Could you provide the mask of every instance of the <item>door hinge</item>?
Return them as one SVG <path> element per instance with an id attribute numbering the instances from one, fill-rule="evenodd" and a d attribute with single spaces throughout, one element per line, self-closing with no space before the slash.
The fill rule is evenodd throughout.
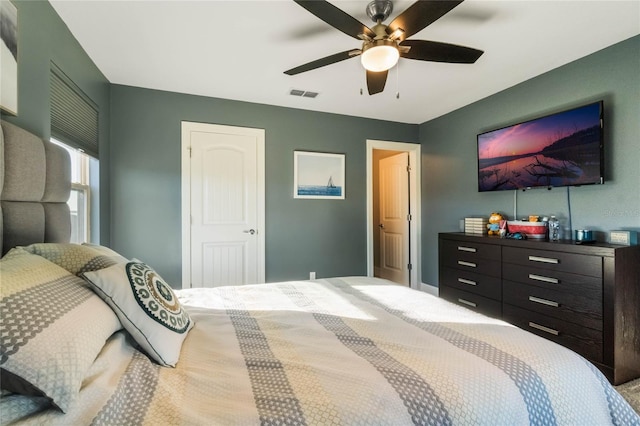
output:
<path id="1" fill-rule="evenodd" d="M 410 172 L 411 170 L 411 166 L 407 166 L 406 170 L 408 171 L 406 172 Z"/>
<path id="2" fill-rule="evenodd" d="M 412 270 L 412 265 L 410 262 L 408 265 L 408 270 Z"/>
<path id="3" fill-rule="evenodd" d="M 407 216 L 407 221 L 411 221 L 412 220 L 412 216 L 413 215 L 409 214 Z"/>

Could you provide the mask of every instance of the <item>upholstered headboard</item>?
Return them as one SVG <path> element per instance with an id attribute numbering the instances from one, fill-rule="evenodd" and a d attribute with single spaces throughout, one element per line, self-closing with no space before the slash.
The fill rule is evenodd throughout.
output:
<path id="1" fill-rule="evenodd" d="M 71 234 L 70 210 L 67 204 L 71 188 L 71 166 L 69 154 L 62 148 L 32 134 L 8 122 L 1 121 L 0 144 L 0 253 L 3 255 L 13 247 L 27 245 L 37 242 L 68 242 Z"/>

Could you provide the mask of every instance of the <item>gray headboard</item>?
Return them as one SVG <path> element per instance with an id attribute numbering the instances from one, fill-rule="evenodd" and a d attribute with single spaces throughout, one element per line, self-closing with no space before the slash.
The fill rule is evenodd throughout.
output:
<path id="1" fill-rule="evenodd" d="M 70 210 L 67 204 L 71 188 L 71 167 L 69 154 L 62 148 L 32 134 L 8 122 L 1 121 L 0 142 L 0 253 L 3 255 L 15 246 L 22 246 L 37 242 L 68 242 L 71 234 Z"/>

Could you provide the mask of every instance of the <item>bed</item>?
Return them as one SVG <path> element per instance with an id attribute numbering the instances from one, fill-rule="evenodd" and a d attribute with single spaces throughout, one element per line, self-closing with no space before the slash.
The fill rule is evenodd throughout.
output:
<path id="1" fill-rule="evenodd" d="M 431 295 L 376 278 L 353 277 L 173 291 L 151 267 L 139 259 L 128 259 L 104 246 L 67 244 L 69 230 L 56 221 L 64 219 L 64 207 L 37 207 L 44 202 L 63 204 L 65 184 L 47 184 L 47 177 L 68 179 L 67 172 L 46 172 L 37 195 L 13 189 L 17 157 L 14 142 L 28 140 L 44 154 L 41 165 L 66 168 L 64 156 L 34 136 L 3 122 L 4 186 L 11 190 L 1 192 L 3 257 L 0 261 L 2 332 L 0 420 L 2 424 L 188 425 L 317 424 L 510 424 L 599 424 L 640 425 L 640 418 L 592 364 L 572 351 L 501 321 L 477 314 Z M 42 196 L 54 186 L 60 194 Z"/>

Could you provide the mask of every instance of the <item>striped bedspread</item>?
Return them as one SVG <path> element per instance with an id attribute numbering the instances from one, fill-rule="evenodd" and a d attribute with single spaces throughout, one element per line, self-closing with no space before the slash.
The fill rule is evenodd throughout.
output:
<path id="1" fill-rule="evenodd" d="M 479 315 L 430 295 L 374 278 L 349 277 L 320 280 L 178 291 L 196 324 L 186 339 L 176 368 L 160 367 L 135 348 L 123 330 L 113 335 L 85 379 L 77 404 L 66 414 L 43 408 L 46 403 L 38 398 L 11 396 L 2 398 L 2 419 L 27 424 L 174 425 L 376 425 L 430 424 L 435 425 L 557 425 L 640 425 L 640 419 L 592 364 L 569 350 L 503 322 Z"/>

